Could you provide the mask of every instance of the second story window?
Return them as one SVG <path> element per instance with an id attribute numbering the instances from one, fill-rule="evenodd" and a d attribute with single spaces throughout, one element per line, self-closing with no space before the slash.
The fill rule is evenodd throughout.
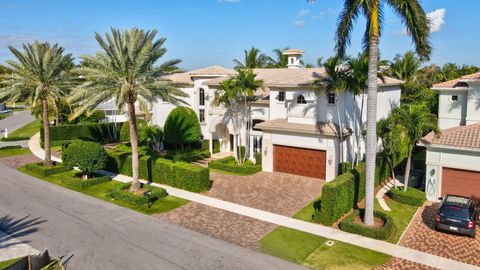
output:
<path id="1" fill-rule="evenodd" d="M 205 110 L 203 109 L 199 109 L 199 121 L 200 123 L 204 123 L 205 121 Z"/>
<path id="2" fill-rule="evenodd" d="M 306 104 L 306 100 L 304 96 L 303 95 L 299 95 L 297 98 L 297 104 Z"/>
<path id="3" fill-rule="evenodd" d="M 335 104 L 336 102 L 336 97 L 335 93 L 328 93 L 328 97 L 327 95 L 328 100 L 328 104 Z"/>
<path id="4" fill-rule="evenodd" d="M 205 90 L 202 88 L 200 88 L 199 91 L 199 104 L 200 106 L 204 106 L 205 104 Z"/>
<path id="5" fill-rule="evenodd" d="M 452 95 L 451 97 L 451 101 L 458 101 L 458 95 Z"/>
<path id="6" fill-rule="evenodd" d="M 284 102 L 285 100 L 285 93 L 286 92 L 282 91 L 278 93 L 278 101 L 280 102 Z"/>

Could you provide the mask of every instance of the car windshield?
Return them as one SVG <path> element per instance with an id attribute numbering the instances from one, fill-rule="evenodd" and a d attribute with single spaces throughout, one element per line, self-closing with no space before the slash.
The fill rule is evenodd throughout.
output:
<path id="1" fill-rule="evenodd" d="M 465 208 L 455 206 L 447 205 L 441 210 L 441 213 L 451 217 L 464 218 L 469 218 L 469 210 Z"/>

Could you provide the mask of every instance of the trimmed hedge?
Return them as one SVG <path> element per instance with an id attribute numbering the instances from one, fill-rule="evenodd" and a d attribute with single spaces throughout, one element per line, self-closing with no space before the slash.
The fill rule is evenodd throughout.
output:
<path id="1" fill-rule="evenodd" d="M 138 207 L 146 205 L 149 207 L 157 200 L 167 196 L 168 194 L 166 190 L 162 188 L 155 187 L 148 185 L 142 184 L 141 187 L 151 192 L 151 196 L 138 195 L 128 192 L 127 188 L 128 189 L 132 183 L 128 183 L 111 189 L 107 192 L 107 196 L 115 200 L 118 200 Z"/>
<path id="2" fill-rule="evenodd" d="M 58 141 L 62 141 L 62 143 L 73 140 L 81 140 L 101 142 L 113 142 L 118 140 L 120 132 L 121 123 L 79 123 L 81 124 L 70 125 L 50 126 L 50 140 L 51 144 Z M 44 133 L 43 128 L 40 128 L 41 137 L 41 141 L 45 140 L 44 139 Z M 61 145 L 61 143 L 57 145 Z"/>
<path id="3" fill-rule="evenodd" d="M 370 227 L 362 224 L 358 224 L 354 221 L 356 217 L 362 214 L 359 210 L 355 210 L 354 212 L 347 217 L 339 224 L 339 228 L 343 231 L 381 240 L 386 240 L 392 236 L 396 229 L 392 218 L 385 214 L 380 212 L 374 212 L 374 216 L 380 218 L 384 221 L 384 226 L 379 228 Z"/>
<path id="4" fill-rule="evenodd" d="M 28 140 L 31 138 L 29 137 L 16 136 L 13 136 L 9 137 L 4 137 L 0 139 L 2 141 L 7 141 L 5 142 L 11 141 L 15 141 Z"/>
<path id="5" fill-rule="evenodd" d="M 408 187 L 407 191 L 403 191 L 403 187 L 399 189 L 392 188 L 388 193 L 389 197 L 396 201 L 397 201 L 404 204 L 415 206 L 422 206 L 426 199 L 426 197 L 425 192 L 423 192 L 417 189 Z"/>
<path id="6" fill-rule="evenodd" d="M 252 161 L 247 161 L 242 165 L 238 165 L 236 162 L 234 157 L 227 157 L 222 159 L 216 160 L 209 162 L 208 167 L 212 169 L 215 169 L 228 172 L 249 175 L 257 173 L 261 171 L 262 170 L 261 161 L 259 165 L 254 165 L 250 162 Z"/>
<path id="7" fill-rule="evenodd" d="M 121 127 L 119 135 L 120 136 L 119 139 L 121 142 L 130 141 L 130 128 L 129 121 L 125 121 L 121 126 Z M 136 118 L 137 127 L 137 131 L 139 139 L 140 142 L 142 140 L 140 135 L 141 135 L 139 131 L 144 128 L 148 126 L 147 122 L 143 119 Z"/>
<path id="8" fill-rule="evenodd" d="M 208 149 L 204 150 L 198 150 L 195 149 L 191 150 L 187 150 L 183 151 L 175 150 L 169 150 L 165 156 L 165 158 L 170 159 L 176 162 L 185 162 L 189 163 L 195 161 L 200 160 L 211 157 L 211 153 Z"/>
<path id="9" fill-rule="evenodd" d="M 353 169 L 345 173 L 338 176 L 332 181 L 324 184 L 322 188 L 322 205 L 321 209 L 315 212 L 314 220 L 330 226 L 336 221 L 351 210 L 359 202 L 365 197 L 366 173 L 366 166 L 365 162 L 361 162 Z M 375 187 L 379 185 L 381 181 L 390 176 L 390 169 L 387 162 L 383 159 L 377 159 L 375 174 Z M 403 156 L 399 156 L 394 160 L 394 164 L 397 165 L 404 159 Z"/>
<path id="10" fill-rule="evenodd" d="M 200 141 L 201 135 L 201 130 L 198 118 L 196 113 L 191 109 L 187 107 L 177 107 L 170 112 L 166 119 L 164 126 L 164 139 L 168 144 L 175 145 L 182 145 L 196 143 Z"/>
<path id="11" fill-rule="evenodd" d="M 108 156 L 103 146 L 95 142 L 87 141 L 77 141 L 66 145 L 62 146 L 62 156 L 64 164 L 69 167 L 78 167 L 80 171 L 84 174 L 89 174 L 93 173 L 98 170 L 104 169 L 107 164 Z"/>
<path id="12" fill-rule="evenodd" d="M 69 176 L 67 176 L 62 178 L 61 181 L 63 184 L 80 189 L 84 189 L 98 184 L 107 182 L 111 180 L 112 179 L 108 176 L 96 176 L 92 178 L 86 179 L 82 179 L 80 178 L 81 176 L 77 174 Z"/>
<path id="13" fill-rule="evenodd" d="M 54 163 L 54 166 L 51 166 L 47 167 L 43 166 L 43 163 L 39 162 L 41 163 L 34 163 L 26 165 L 26 170 L 39 174 L 42 176 L 48 176 L 60 173 L 66 172 L 72 170 L 72 168 L 64 165 L 65 164 L 58 164 Z"/>
<path id="14" fill-rule="evenodd" d="M 187 190 L 197 192 L 207 191 L 211 187 L 211 183 L 208 169 L 192 164 L 181 162 L 176 162 L 163 158 L 148 156 L 139 157 L 139 172 L 140 178 L 148 180 L 153 182 L 160 183 Z M 107 151 L 109 158 L 107 169 L 113 172 L 132 176 L 131 163 L 131 155 L 132 154 L 113 150 L 114 151 Z"/>

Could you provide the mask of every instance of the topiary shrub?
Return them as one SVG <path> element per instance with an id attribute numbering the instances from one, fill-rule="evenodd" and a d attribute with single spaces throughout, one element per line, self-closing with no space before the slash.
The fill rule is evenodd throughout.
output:
<path id="1" fill-rule="evenodd" d="M 164 138 L 167 143 L 171 145 L 178 146 L 183 146 L 187 144 L 191 144 L 199 142 L 201 135 L 201 131 L 199 122 L 198 118 L 196 114 L 192 109 L 184 107 L 178 107 L 171 111 L 166 120 L 164 128 Z"/>
<path id="2" fill-rule="evenodd" d="M 425 192 L 423 192 L 417 189 L 408 187 L 407 191 L 403 191 L 403 187 L 398 189 L 392 188 L 388 193 L 389 197 L 396 201 L 397 201 L 404 204 L 415 206 L 422 206 L 426 199 L 426 197 Z"/>
<path id="3" fill-rule="evenodd" d="M 86 180 L 78 178 L 76 173 L 72 175 L 61 177 L 61 182 L 64 184 L 74 188 L 82 190 L 92 186 L 110 181 L 112 179 L 108 176 L 94 175 L 90 178 Z M 79 176 L 83 176 L 80 173 Z"/>
<path id="4" fill-rule="evenodd" d="M 374 212 L 374 216 L 383 220 L 384 224 L 382 227 L 371 227 L 356 223 L 355 220 L 356 217 L 363 216 L 363 211 L 356 210 L 347 217 L 339 224 L 339 228 L 344 231 L 376 239 L 383 240 L 389 239 L 393 234 L 395 232 L 396 228 L 393 222 L 392 218 L 385 214 L 380 212 Z"/>
<path id="5" fill-rule="evenodd" d="M 167 196 L 168 194 L 165 189 L 151 186 L 152 185 L 141 184 L 141 188 L 151 192 L 149 196 L 145 196 L 144 194 L 134 194 L 128 191 L 130 187 L 131 183 L 127 183 L 129 184 L 120 185 L 116 187 L 111 189 L 107 192 L 107 196 L 115 200 L 118 200 L 138 207 L 145 206 L 150 207 L 157 200 Z"/>
<path id="6" fill-rule="evenodd" d="M 98 170 L 104 169 L 107 166 L 108 158 L 107 152 L 105 150 L 100 144 L 94 142 L 84 141 L 76 141 L 69 144 L 65 145 L 62 155 L 65 165 L 71 167 L 78 167 L 79 169 L 86 178 L 93 173 Z"/>
<path id="7" fill-rule="evenodd" d="M 130 130 L 129 121 L 123 123 L 121 128 L 120 131 L 120 141 L 123 142 L 130 141 Z M 137 119 L 137 130 L 138 136 L 142 135 L 141 134 L 141 130 L 149 125 L 147 123 L 144 119 Z M 139 136 L 139 142 L 143 140 Z"/>
<path id="8" fill-rule="evenodd" d="M 249 175 L 254 174 L 259 172 L 263 169 L 262 168 L 261 164 L 259 164 L 253 165 L 251 161 L 247 160 L 244 164 L 240 165 L 237 163 L 234 157 L 227 157 L 222 159 L 216 160 L 209 162 L 208 166 L 209 168 L 227 172 L 235 173 L 245 175 Z"/>
<path id="9" fill-rule="evenodd" d="M 72 170 L 72 168 L 63 164 L 58 164 L 54 163 L 54 166 L 43 166 L 43 163 L 39 162 L 41 163 L 35 163 L 29 164 L 25 167 L 27 171 L 33 172 L 42 176 L 48 176 L 60 173 L 66 172 Z"/>

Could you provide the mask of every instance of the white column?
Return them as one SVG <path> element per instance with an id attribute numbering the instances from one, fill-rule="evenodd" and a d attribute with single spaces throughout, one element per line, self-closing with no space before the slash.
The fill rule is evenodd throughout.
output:
<path id="1" fill-rule="evenodd" d="M 213 133 L 210 133 L 209 144 L 209 150 L 212 155 L 213 155 Z"/>
<path id="2" fill-rule="evenodd" d="M 250 137 L 249 150 L 249 159 L 252 160 L 254 159 L 254 149 L 253 147 L 254 143 L 253 145 L 254 136 L 251 135 Z"/>

